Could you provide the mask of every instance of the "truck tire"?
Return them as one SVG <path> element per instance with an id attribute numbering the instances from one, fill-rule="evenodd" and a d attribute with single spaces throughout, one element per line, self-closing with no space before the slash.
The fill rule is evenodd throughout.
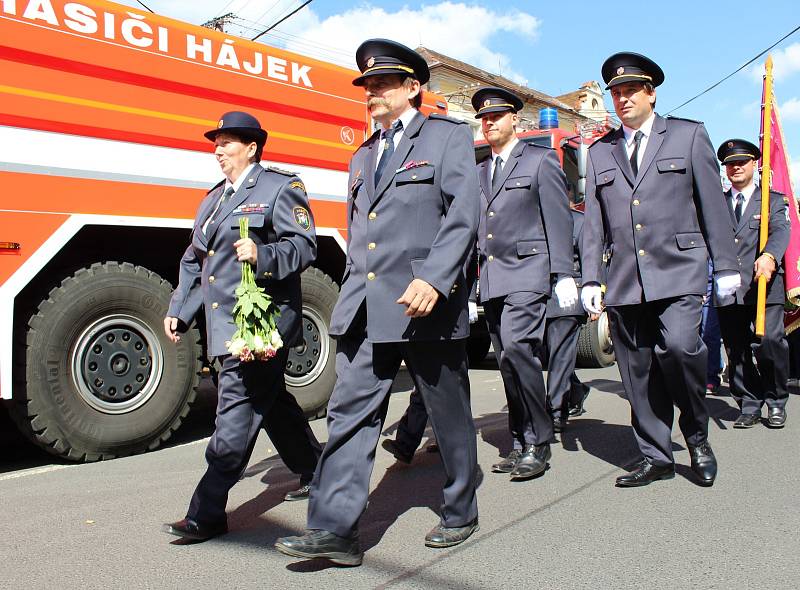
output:
<path id="1" fill-rule="evenodd" d="M 584 368 L 600 368 L 609 366 L 615 362 L 615 357 L 612 344 L 607 314 L 603 312 L 598 320 L 588 321 L 581 327 L 577 345 L 577 366 Z"/>
<path id="2" fill-rule="evenodd" d="M 467 340 L 466 347 L 469 367 L 475 367 L 484 361 L 489 351 L 491 344 L 491 338 L 487 335 L 471 335 Z"/>
<path id="3" fill-rule="evenodd" d="M 11 405 L 16 422 L 31 439 L 50 453 L 73 461 L 97 461 L 138 453 L 156 448 L 178 428 L 195 398 L 201 367 L 200 333 L 193 326 L 176 345 L 169 341 L 163 331 L 163 319 L 166 315 L 172 289 L 169 283 L 147 269 L 127 263 L 107 262 L 80 269 L 51 291 L 28 321 L 27 333 L 18 353 L 25 366 L 16 374 L 14 401 Z"/>
<path id="4" fill-rule="evenodd" d="M 332 313 L 339 294 L 339 287 L 330 277 L 318 268 L 310 267 L 301 274 L 301 285 L 303 301 L 302 321 L 303 343 L 290 350 L 285 373 L 287 388 L 295 397 L 308 418 L 312 419 L 324 416 L 336 380 L 335 363 L 336 342 L 329 334 L 329 329 Z"/>

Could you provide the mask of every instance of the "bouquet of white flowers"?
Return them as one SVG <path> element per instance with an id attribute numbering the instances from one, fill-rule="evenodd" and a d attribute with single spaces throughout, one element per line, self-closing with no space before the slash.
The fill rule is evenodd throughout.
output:
<path id="1" fill-rule="evenodd" d="M 243 261 L 241 269 L 242 275 L 240 284 L 236 291 L 237 301 L 233 311 L 234 320 L 237 330 L 227 348 L 231 354 L 239 357 L 242 362 L 257 360 L 265 361 L 275 356 L 278 350 L 284 345 L 276 325 L 276 321 L 280 314 L 279 309 L 274 305 L 270 296 L 256 284 L 252 264 Z M 248 219 L 244 215 L 239 222 L 241 239 L 248 237 Z"/>

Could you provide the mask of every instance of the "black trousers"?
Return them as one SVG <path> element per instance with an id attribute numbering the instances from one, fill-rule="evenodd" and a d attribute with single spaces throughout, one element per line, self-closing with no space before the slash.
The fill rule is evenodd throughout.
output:
<path id="1" fill-rule="evenodd" d="M 350 536 L 356 532 L 359 520 L 366 507 L 377 442 L 385 420 L 391 386 L 403 360 L 424 403 L 439 446 L 446 478 L 441 509 L 441 523 L 448 527 L 464 526 L 478 516 L 475 489 L 477 445 L 475 429 L 471 413 L 465 344 L 463 340 L 426 342 L 371 343 L 367 339 L 365 329 L 352 329 L 338 340 L 336 362 L 337 380 L 328 408 L 328 438 L 312 482 L 308 511 L 308 528 L 327 530 L 341 536 Z"/>
<path id="2" fill-rule="evenodd" d="M 566 417 L 568 412 L 573 390 L 573 381 L 578 379 L 574 373 L 576 361 L 577 345 L 582 316 L 561 316 L 546 319 L 546 342 L 548 355 L 547 392 L 550 408 L 554 417 Z M 582 401 L 582 395 L 578 402 Z"/>
<path id="3" fill-rule="evenodd" d="M 783 319 L 784 307 L 779 304 L 766 305 L 765 326 L 765 335 L 761 338 L 756 337 L 754 325 L 756 312 L 755 305 L 733 305 L 717 308 L 720 322 L 720 327 L 728 359 L 728 365 L 730 392 L 739 405 L 743 414 L 760 414 L 764 403 L 769 407 L 785 407 L 788 399 L 789 350 L 785 335 Z"/>
<path id="4" fill-rule="evenodd" d="M 226 519 L 225 509 L 229 491 L 241 477 L 250 458 L 259 430 L 263 426 L 277 452 L 290 470 L 300 475 L 302 482 L 308 483 L 311 479 L 321 452 L 321 448 L 295 398 L 285 389 L 284 370 L 289 350 L 283 347 L 274 358 L 266 362 L 240 362 L 238 358 L 228 355 L 220 358 L 221 366 L 218 377 L 218 400 L 215 430 L 206 449 L 207 470 L 201 479 L 190 502 L 187 517 L 206 524 L 216 524 Z"/>
<path id="5" fill-rule="evenodd" d="M 607 307 L 617 361 L 624 388 L 631 406 L 632 424 L 638 445 L 643 455 L 655 465 L 673 464 L 671 434 L 674 414 L 673 403 L 680 409 L 679 426 L 689 446 L 697 446 L 708 439 L 708 413 L 705 403 L 705 379 L 707 351 L 699 335 L 702 307 L 700 295 L 688 295 L 679 297 L 625 306 Z"/>
<path id="6" fill-rule="evenodd" d="M 421 443 L 424 432 L 428 422 L 428 414 L 421 394 L 414 388 L 411 392 L 409 398 L 409 405 L 398 424 L 395 440 L 395 444 L 404 453 L 408 455 L 413 455 Z"/>
<path id="7" fill-rule="evenodd" d="M 526 445 L 538 445 L 555 442 L 552 419 L 547 411 L 546 390 L 539 353 L 542 346 L 545 327 L 546 296 L 531 292 L 520 292 L 484 301 L 484 309 L 493 346 L 503 381 L 508 405 L 509 426 L 514 442 L 514 448 L 519 449 Z"/>

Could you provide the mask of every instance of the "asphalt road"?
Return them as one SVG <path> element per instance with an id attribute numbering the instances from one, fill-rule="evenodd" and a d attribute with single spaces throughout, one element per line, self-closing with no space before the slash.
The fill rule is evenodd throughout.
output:
<path id="1" fill-rule="evenodd" d="M 325 562 L 292 560 L 273 549 L 275 538 L 304 529 L 306 504 L 280 501 L 298 480 L 284 467 L 262 434 L 244 479 L 232 491 L 229 503 L 230 534 L 202 544 L 182 545 L 160 531 L 161 523 L 182 518 L 191 492 L 204 469 L 203 450 L 213 422 L 213 393 L 206 390 L 193 417 L 166 448 L 148 454 L 102 463 L 75 465 L 56 463 L 9 433 L 6 418 L 0 416 L 0 441 L 5 452 L 0 457 L 0 587 L 7 588 L 496 588 L 800 588 L 800 511 L 798 505 L 800 426 L 793 412 L 798 396 L 790 401 L 788 427 L 777 431 L 762 426 L 744 431 L 731 429 L 737 414 L 729 397 L 711 396 L 711 441 L 720 462 L 720 476 L 712 489 L 693 484 L 685 442 L 674 432 L 677 478 L 638 489 L 615 489 L 613 479 L 638 457 L 616 368 L 579 371 L 580 377 L 592 387 L 585 416 L 575 419 L 554 448 L 551 469 L 540 479 L 516 483 L 489 471 L 499 454 L 509 450 L 502 386 L 495 364 L 488 360 L 481 369 L 471 371 L 474 415 L 478 429 L 480 531 L 461 547 L 439 550 L 425 548 L 422 537 L 436 523 L 442 479 L 438 455 L 419 450 L 411 467 L 399 464 L 378 448 L 369 507 L 361 522 L 361 539 L 366 552 L 363 567 L 350 569 L 331 567 Z M 408 400 L 409 380 L 401 374 L 391 401 L 385 434 L 391 434 Z M 326 436 L 324 420 L 313 426 L 322 441 Z"/>

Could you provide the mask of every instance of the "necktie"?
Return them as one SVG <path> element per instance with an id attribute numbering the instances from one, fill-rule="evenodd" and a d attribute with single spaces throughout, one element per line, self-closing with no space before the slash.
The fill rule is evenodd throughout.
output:
<path id="1" fill-rule="evenodd" d="M 384 169 L 394 152 L 394 135 L 401 129 L 403 125 L 401 120 L 397 120 L 393 126 L 384 132 L 384 146 L 375 172 L 374 183 L 377 188 Z"/>
<path id="2" fill-rule="evenodd" d="M 635 178 L 638 174 L 638 154 L 642 137 L 645 136 L 641 130 L 637 130 L 634 136 L 634 148 L 632 153 L 630 157 L 630 165 L 633 172 Z"/>
<path id="3" fill-rule="evenodd" d="M 741 193 L 736 194 L 736 203 L 734 209 L 734 213 L 737 223 L 739 223 L 741 219 L 743 212 L 744 195 Z"/>
<path id="4" fill-rule="evenodd" d="M 496 191 L 502 172 L 503 162 L 502 158 L 498 156 L 495 160 L 495 163 L 492 175 L 492 188 L 493 192 Z"/>
<path id="5" fill-rule="evenodd" d="M 203 232 L 206 233 L 209 226 L 214 220 L 215 217 L 224 204 L 235 192 L 231 185 L 223 194 L 220 198 L 215 208 L 205 223 L 203 227 Z"/>

